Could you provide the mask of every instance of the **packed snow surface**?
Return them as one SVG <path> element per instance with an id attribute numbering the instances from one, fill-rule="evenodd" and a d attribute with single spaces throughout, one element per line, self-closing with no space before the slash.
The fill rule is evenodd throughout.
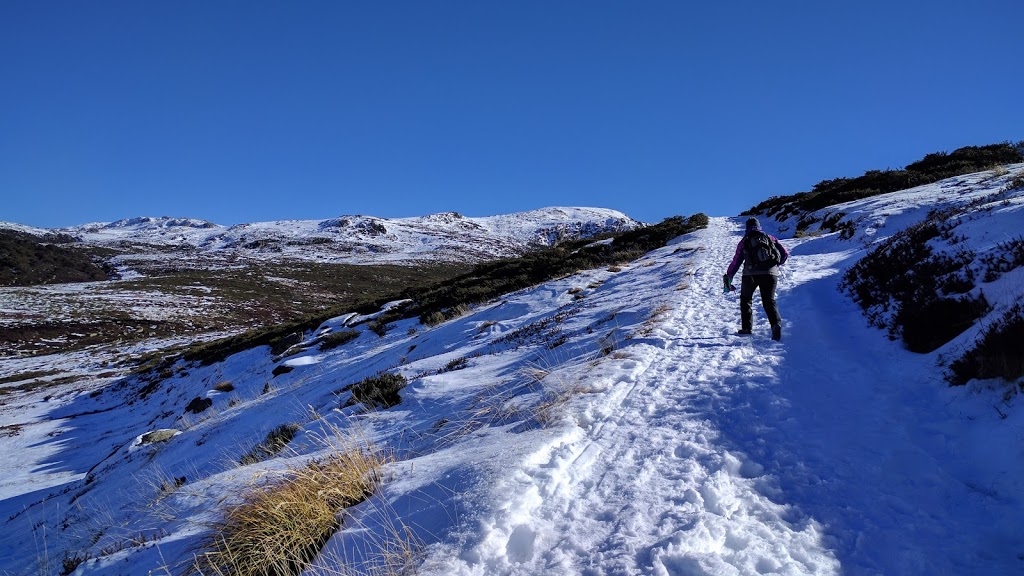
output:
<path id="1" fill-rule="evenodd" d="M 264 346 L 206 367 L 180 367 L 144 399 L 132 386 L 111 386 L 105 393 L 11 400 L 1 410 L 2 444 L 0 574 L 26 574 L 58 566 L 63 553 L 88 556 L 74 574 L 178 574 L 196 551 L 211 519 L 259 480 L 321 454 L 324 431 L 335 428 L 385 447 L 395 455 L 376 494 L 351 510 L 307 574 L 338 574 L 340 565 L 368 572 L 395 538 L 412 542 L 417 573 L 426 575 L 645 574 L 661 575 L 798 574 L 1011 574 L 1024 572 L 1024 443 L 1021 411 L 979 383 L 952 389 L 943 382 L 936 354 L 915 355 L 867 325 L 859 309 L 836 289 L 841 272 L 864 254 L 871 237 L 842 242 L 832 235 L 783 240 L 792 253 L 779 287 L 784 340 L 775 343 L 758 309 L 754 336 L 739 336 L 736 295 L 722 295 L 722 275 L 737 244 L 744 219 L 712 218 L 710 225 L 624 267 L 588 271 L 503 297 L 435 328 L 400 320 L 383 338 L 367 329 L 366 317 L 348 315 L 331 320 L 288 357 L 274 358 Z M 382 371 L 403 374 L 409 381 L 398 406 L 373 412 L 351 404 L 347 385 Z M 237 459 L 273 428 L 288 421 L 301 425 L 289 456 L 240 467 Z M 890 194 L 889 218 L 921 219 L 929 204 Z M 1019 197 L 985 214 L 993 228 L 1022 220 Z M 358 329 L 356 340 L 328 351 L 312 344 L 321 332 Z M 140 445 L 141 434 L 155 430 L 182 431 L 163 443 Z M 194 397 L 211 398 L 214 407 L 199 414 L 182 414 Z M 211 390 L 225 380 L 235 387 L 229 394 Z M 273 378 L 270 371 L 282 363 L 293 370 Z M 934 185 L 931 204 L 944 189 Z"/>

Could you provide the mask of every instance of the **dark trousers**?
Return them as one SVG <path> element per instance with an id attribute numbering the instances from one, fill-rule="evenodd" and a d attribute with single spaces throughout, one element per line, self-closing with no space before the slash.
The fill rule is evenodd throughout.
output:
<path id="1" fill-rule="evenodd" d="M 772 326 L 781 326 L 781 317 L 777 307 L 775 293 L 777 285 L 777 277 L 767 274 L 761 275 L 743 275 L 740 294 L 741 322 L 743 331 L 748 331 L 752 330 L 753 306 L 752 302 L 755 288 L 759 288 L 763 308 Z"/>

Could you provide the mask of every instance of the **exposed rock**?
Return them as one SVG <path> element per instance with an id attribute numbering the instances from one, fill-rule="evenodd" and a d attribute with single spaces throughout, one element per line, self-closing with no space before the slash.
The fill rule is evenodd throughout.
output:
<path id="1" fill-rule="evenodd" d="M 153 443 L 166 441 L 180 433 L 180 431 L 175 429 L 160 429 L 148 432 L 142 435 L 139 442 L 140 445 L 151 444 Z"/>

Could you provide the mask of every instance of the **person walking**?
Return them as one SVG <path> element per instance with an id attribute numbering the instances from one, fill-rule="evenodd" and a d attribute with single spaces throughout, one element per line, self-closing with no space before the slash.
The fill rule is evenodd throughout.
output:
<path id="1" fill-rule="evenodd" d="M 741 328 L 738 335 L 752 335 L 753 313 L 753 297 L 755 289 L 759 289 L 763 308 L 771 325 L 772 340 L 781 340 L 781 318 L 776 301 L 776 291 L 779 273 L 779 267 L 787 261 L 789 254 L 785 247 L 775 237 L 765 233 L 756 218 L 752 217 L 746 221 L 746 233 L 738 244 L 733 258 L 723 279 L 726 291 L 734 290 L 732 279 L 743 265 L 740 294 Z"/>

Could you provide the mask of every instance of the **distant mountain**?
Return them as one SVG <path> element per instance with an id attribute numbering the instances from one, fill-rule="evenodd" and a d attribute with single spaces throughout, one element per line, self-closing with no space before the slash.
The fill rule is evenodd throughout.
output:
<path id="1" fill-rule="evenodd" d="M 412 264 L 430 262 L 474 262 L 519 255 L 531 249 L 556 245 L 561 242 L 581 239 L 634 229 L 644 225 L 618 211 L 596 208 L 552 207 L 527 212 L 476 218 L 449 212 L 411 218 L 390 219 L 359 215 L 350 215 L 322 220 L 289 220 L 241 224 L 228 227 L 197 219 L 162 217 L 137 217 L 109 223 L 92 223 L 60 229 L 46 230 L 2 223 L 0 228 L 13 228 L 32 234 L 59 233 L 73 237 L 78 244 L 113 250 L 117 255 L 113 262 L 121 269 L 171 263 L 204 268 L 215 267 L 228 262 L 292 260 L 352 264 Z"/>

